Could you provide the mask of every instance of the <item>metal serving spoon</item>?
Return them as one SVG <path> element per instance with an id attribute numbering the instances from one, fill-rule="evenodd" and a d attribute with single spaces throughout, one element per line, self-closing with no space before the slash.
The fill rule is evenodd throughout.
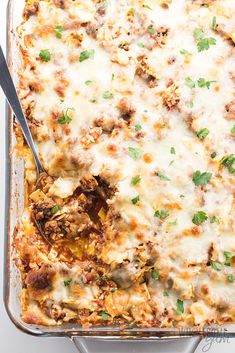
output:
<path id="1" fill-rule="evenodd" d="M 33 155 L 35 161 L 37 173 L 37 185 L 43 172 L 46 173 L 41 163 L 37 153 L 33 139 L 21 106 L 17 93 L 6 62 L 2 49 L 0 44 L 0 84 L 7 100 L 12 109 L 23 132 L 24 136 Z M 41 235 L 46 242 L 50 245 L 52 244 L 45 235 L 41 225 L 36 219 L 34 215 L 34 220 L 37 227 Z"/>
<path id="2" fill-rule="evenodd" d="M 45 171 L 39 159 L 35 146 L 28 124 L 23 112 L 17 93 L 6 62 L 2 49 L 0 44 L 0 84 L 8 102 L 12 109 L 23 132 L 24 136 L 33 155 L 35 161 L 37 172 L 37 178 L 39 178 L 41 173 Z"/>

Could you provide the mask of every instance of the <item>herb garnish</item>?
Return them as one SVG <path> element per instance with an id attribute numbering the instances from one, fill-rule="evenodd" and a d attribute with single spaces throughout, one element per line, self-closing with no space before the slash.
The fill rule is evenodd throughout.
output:
<path id="1" fill-rule="evenodd" d="M 157 217 L 161 219 L 164 219 L 169 216 L 169 211 L 167 210 L 157 210 L 156 212 L 155 210 L 154 217 Z"/>
<path id="2" fill-rule="evenodd" d="M 69 286 L 71 284 L 72 280 L 73 279 L 67 279 L 69 280 L 64 280 L 64 286 Z"/>
<path id="3" fill-rule="evenodd" d="M 55 32 L 56 38 L 61 39 L 62 37 L 63 26 L 59 25 L 58 24 L 55 28 Z"/>
<path id="4" fill-rule="evenodd" d="M 140 183 L 141 179 L 139 175 L 135 176 L 131 179 L 131 185 L 136 185 Z"/>
<path id="5" fill-rule="evenodd" d="M 133 205 L 137 204 L 140 200 L 140 196 L 139 195 L 137 196 L 131 200 L 131 201 Z"/>
<path id="6" fill-rule="evenodd" d="M 211 261 L 210 263 L 213 269 L 219 271 L 223 270 L 224 269 L 224 265 L 216 261 Z"/>
<path id="7" fill-rule="evenodd" d="M 200 28 L 196 28 L 193 33 L 194 39 L 195 39 L 197 43 L 197 48 L 199 53 L 200 52 L 206 50 L 208 50 L 212 45 L 216 45 L 216 39 L 212 37 L 206 37 L 205 39 L 205 34 L 203 30 Z"/>
<path id="8" fill-rule="evenodd" d="M 197 211 L 199 212 L 195 213 L 192 219 L 192 222 L 197 225 L 201 225 L 202 223 L 208 219 L 208 218 L 207 214 L 203 211 Z"/>
<path id="9" fill-rule="evenodd" d="M 85 60 L 90 59 L 88 58 L 94 59 L 94 56 L 95 52 L 92 48 L 92 50 L 86 50 L 80 53 L 79 61 L 82 62 Z"/>
<path id="10" fill-rule="evenodd" d="M 201 173 L 198 169 L 195 173 L 194 171 L 193 177 L 193 181 L 196 186 L 202 185 L 206 185 L 209 181 L 211 178 L 212 174 L 207 172 Z"/>
<path id="11" fill-rule="evenodd" d="M 55 205 L 51 210 L 52 214 L 55 214 L 62 209 L 62 206 L 60 205 Z"/>
<path id="12" fill-rule="evenodd" d="M 224 251 L 225 260 L 224 265 L 229 266 L 231 266 L 232 259 L 235 255 L 235 253 L 230 252 L 226 251 Z"/>
<path id="13" fill-rule="evenodd" d="M 184 302 L 182 300 L 178 299 L 177 298 L 176 307 L 175 314 L 179 315 L 184 313 Z"/>
<path id="14" fill-rule="evenodd" d="M 197 137 L 201 140 L 204 140 L 209 133 L 209 130 L 206 128 L 204 128 L 200 130 L 196 133 Z"/>
<path id="15" fill-rule="evenodd" d="M 159 279 L 159 270 L 156 268 L 155 268 L 151 271 L 151 275 L 152 279 L 157 280 Z"/>
<path id="16" fill-rule="evenodd" d="M 231 172 L 231 174 L 235 173 L 235 169 L 233 165 L 234 165 L 235 161 L 235 155 L 233 154 L 226 156 L 222 158 L 221 163 L 223 165 L 227 167 L 230 174 Z"/>
<path id="17" fill-rule="evenodd" d="M 50 49 L 43 49 L 45 50 L 41 50 L 39 54 L 40 59 L 46 62 L 49 62 L 51 59 L 51 54 L 49 50 Z"/>
<path id="18" fill-rule="evenodd" d="M 114 94 L 113 93 L 109 91 L 105 91 L 103 94 L 103 98 L 106 99 L 110 99 L 114 98 Z"/>
<path id="19" fill-rule="evenodd" d="M 58 119 L 58 123 L 62 125 L 68 124 L 72 121 L 72 117 L 68 115 L 69 110 L 75 110 L 72 108 L 67 108 L 66 111 L 64 111 L 62 112 L 62 116 Z"/>
<path id="20" fill-rule="evenodd" d="M 138 148 L 128 147 L 128 153 L 131 158 L 135 160 L 138 160 L 142 155 L 142 150 Z"/>

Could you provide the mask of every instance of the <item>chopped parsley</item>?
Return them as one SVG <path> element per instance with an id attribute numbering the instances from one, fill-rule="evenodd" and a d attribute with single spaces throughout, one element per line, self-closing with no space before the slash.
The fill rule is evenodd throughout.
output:
<path id="1" fill-rule="evenodd" d="M 148 32 L 149 33 L 152 35 L 154 35 L 156 31 L 156 29 L 151 26 L 150 27 L 149 26 L 147 30 Z"/>
<path id="2" fill-rule="evenodd" d="M 216 39 L 212 37 L 208 37 L 210 38 L 205 38 L 201 40 L 197 43 L 197 48 L 199 53 L 200 52 L 206 50 L 208 50 L 212 45 L 216 45 Z"/>
<path id="3" fill-rule="evenodd" d="M 235 134 L 235 125 L 234 125 L 231 130 L 231 133 Z"/>
<path id="4" fill-rule="evenodd" d="M 193 33 L 194 38 L 196 41 L 201 40 L 204 36 L 205 35 L 204 31 L 200 28 L 196 28 Z"/>
<path id="5" fill-rule="evenodd" d="M 163 294 L 164 297 L 169 297 L 169 292 L 168 291 L 164 291 Z"/>
<path id="6" fill-rule="evenodd" d="M 110 99 L 114 98 L 114 94 L 113 93 L 109 91 L 105 91 L 103 94 L 103 98 L 106 99 Z"/>
<path id="7" fill-rule="evenodd" d="M 195 82 L 193 81 L 191 77 L 186 77 L 185 80 L 186 87 L 187 86 L 191 89 L 195 88 L 196 86 Z"/>
<path id="8" fill-rule="evenodd" d="M 144 43 L 140 42 L 136 44 L 139 46 L 137 47 L 144 48 L 145 47 Z"/>
<path id="9" fill-rule="evenodd" d="M 220 271 L 224 269 L 224 265 L 216 261 L 211 261 L 210 263 L 212 268 L 215 270 Z"/>
<path id="10" fill-rule="evenodd" d="M 171 147 L 170 152 L 172 154 L 176 154 L 175 148 L 173 147 Z"/>
<path id="11" fill-rule="evenodd" d="M 213 16 L 212 21 L 212 28 L 215 32 L 217 25 L 216 16 Z"/>
<path id="12" fill-rule="evenodd" d="M 196 133 L 197 137 L 201 140 L 204 140 L 207 136 L 209 134 L 209 130 L 206 128 L 204 128 L 200 130 Z"/>
<path id="13" fill-rule="evenodd" d="M 191 53 L 185 49 L 181 49 L 180 52 L 180 54 L 187 56 L 191 55 Z"/>
<path id="14" fill-rule="evenodd" d="M 177 298 L 176 307 L 175 314 L 179 315 L 184 313 L 184 302 L 182 300 L 178 299 Z"/>
<path id="15" fill-rule="evenodd" d="M 139 175 L 135 176 L 131 179 L 131 185 L 136 185 L 140 183 L 141 179 Z"/>
<path id="16" fill-rule="evenodd" d="M 202 223 L 208 219 L 208 218 L 207 214 L 203 211 L 197 211 L 199 212 L 195 213 L 192 219 L 192 222 L 197 225 L 201 225 Z"/>
<path id="17" fill-rule="evenodd" d="M 169 211 L 167 210 L 157 210 L 156 212 L 155 210 L 154 217 L 156 217 L 162 219 L 164 219 L 169 216 Z"/>
<path id="18" fill-rule="evenodd" d="M 104 321 L 108 321 L 109 320 L 109 316 L 107 312 L 103 310 L 99 312 L 99 314 L 102 318 Z"/>
<path id="19" fill-rule="evenodd" d="M 150 10 L 153 10 L 149 5 L 143 4 L 142 7 Z"/>
<path id="20" fill-rule="evenodd" d="M 63 26 L 59 25 L 58 24 L 55 28 L 55 32 L 56 38 L 61 39 L 62 37 Z"/>
<path id="21" fill-rule="evenodd" d="M 136 124 L 135 127 L 135 131 L 138 132 L 141 130 L 142 130 L 142 126 L 140 124 Z"/>
<path id="22" fill-rule="evenodd" d="M 140 200 L 140 196 L 139 195 L 137 196 L 131 200 L 131 201 L 133 205 L 137 204 Z"/>
<path id="23" fill-rule="evenodd" d="M 138 148 L 128 147 L 128 153 L 131 158 L 135 160 L 138 160 L 142 155 L 142 150 Z"/>
<path id="24" fill-rule="evenodd" d="M 193 177 L 193 181 L 196 186 L 202 185 L 206 185 L 209 181 L 211 178 L 212 174 L 207 172 L 201 173 L 198 169 L 195 173 L 194 171 Z"/>
<path id="25" fill-rule="evenodd" d="M 45 50 L 41 50 L 39 54 L 40 59 L 46 62 L 49 62 L 51 59 L 51 54 L 49 50 L 50 49 L 43 49 Z"/>
<path id="26" fill-rule="evenodd" d="M 174 226 L 178 224 L 178 220 L 176 218 L 175 220 L 167 222 L 167 225 L 172 226 Z"/>
<path id="27" fill-rule="evenodd" d="M 235 281 L 235 276 L 231 274 L 228 274 L 227 277 L 228 281 L 232 283 Z"/>
<path id="28" fill-rule="evenodd" d="M 114 81 L 115 76 L 113 72 L 112 74 L 111 79 L 111 81 Z"/>
<path id="29" fill-rule="evenodd" d="M 92 48 L 92 50 L 86 50 L 80 53 L 79 61 L 82 62 L 90 58 L 93 59 L 94 59 L 94 56 L 95 52 Z"/>
<path id="30" fill-rule="evenodd" d="M 158 280 L 159 278 L 159 270 L 156 268 L 154 268 L 151 272 L 151 278 L 155 280 Z"/>
<path id="31" fill-rule="evenodd" d="M 212 160 L 213 159 L 217 156 L 217 152 L 215 151 L 213 152 L 212 152 L 210 156 L 211 156 Z"/>
<path id="32" fill-rule="evenodd" d="M 233 154 L 226 156 L 222 158 L 221 163 L 223 166 L 227 167 L 228 171 L 232 174 L 235 173 L 235 169 L 234 165 L 235 161 L 235 155 Z"/>
<path id="33" fill-rule="evenodd" d="M 90 80 L 86 80 L 85 83 L 87 85 L 89 85 L 93 83 L 95 81 Z"/>
<path id="34" fill-rule="evenodd" d="M 208 50 L 212 45 L 216 45 L 216 39 L 212 37 L 205 38 L 205 34 L 203 30 L 200 28 L 196 28 L 193 33 L 194 39 L 196 40 L 197 44 L 197 46 L 198 52 L 205 51 L 203 50 Z"/>
<path id="35" fill-rule="evenodd" d="M 66 286 L 66 287 L 70 285 L 72 281 L 72 279 L 67 279 L 69 280 L 64 280 L 64 286 Z"/>
<path id="36" fill-rule="evenodd" d="M 62 113 L 62 116 L 58 119 L 58 123 L 62 125 L 69 124 L 72 120 L 71 115 L 70 117 L 68 113 L 70 109 L 71 110 L 75 110 L 72 108 L 67 108 L 65 112 L 64 110 Z"/>
<path id="37" fill-rule="evenodd" d="M 55 214 L 62 209 L 62 206 L 60 205 L 55 205 L 51 210 L 52 214 Z"/>
<path id="38" fill-rule="evenodd" d="M 230 252 L 226 251 L 224 251 L 225 260 L 224 265 L 228 266 L 232 266 L 231 265 L 232 258 L 235 256 L 235 253 Z"/>
<path id="39" fill-rule="evenodd" d="M 111 289 L 112 294 L 113 293 L 118 289 L 114 287 L 114 288 Z"/>
<path id="40" fill-rule="evenodd" d="M 169 178 L 164 174 L 159 171 L 156 172 L 157 176 L 161 179 L 160 180 L 166 181 L 170 181 L 172 179 Z"/>
<path id="41" fill-rule="evenodd" d="M 217 81 L 207 81 L 203 78 L 199 78 L 197 82 L 199 87 L 203 87 L 201 88 L 206 87 L 207 89 L 211 89 L 210 88 L 211 83 L 215 83 Z"/>

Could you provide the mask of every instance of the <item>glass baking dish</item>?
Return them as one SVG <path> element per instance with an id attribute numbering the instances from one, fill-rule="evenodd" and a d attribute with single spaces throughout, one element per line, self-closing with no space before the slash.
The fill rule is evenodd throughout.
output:
<path id="1" fill-rule="evenodd" d="M 83 328 L 74 324 L 67 324 L 57 327 L 50 327 L 27 324 L 21 320 L 21 310 L 19 297 L 21 289 L 21 281 L 19 271 L 15 265 L 14 258 L 13 239 L 14 229 L 21 216 L 24 206 L 24 168 L 23 161 L 17 158 L 14 148 L 15 142 L 13 127 L 15 121 L 11 110 L 7 108 L 6 116 L 7 122 L 6 140 L 7 145 L 6 152 L 6 196 L 5 219 L 5 287 L 4 292 L 5 306 L 9 316 L 13 323 L 20 329 L 26 333 L 39 336 L 64 336 L 72 339 L 80 352 L 120 352 L 141 352 L 150 353 L 158 351 L 169 352 L 194 352 L 202 337 L 211 336 L 235 337 L 235 324 L 225 328 L 209 327 L 200 331 L 193 329 L 182 329 L 134 328 L 122 329 L 115 327 L 105 327 Z M 14 80 L 17 84 L 17 63 L 19 59 L 17 55 L 16 37 L 15 32 L 17 27 L 21 21 L 22 12 L 25 0 L 10 0 L 8 4 L 7 17 L 8 15 L 7 34 L 7 48 L 8 64 Z"/>

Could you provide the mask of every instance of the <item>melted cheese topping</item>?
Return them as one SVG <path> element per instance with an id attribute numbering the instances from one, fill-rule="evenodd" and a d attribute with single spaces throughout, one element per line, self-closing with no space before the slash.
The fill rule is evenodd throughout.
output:
<path id="1" fill-rule="evenodd" d="M 109 223 L 106 227 L 105 241 L 97 258 L 112 269 L 128 267 L 128 273 L 136 277 L 136 283 L 126 289 L 103 295 L 104 309 L 110 317 L 120 316 L 144 325 L 170 326 L 174 320 L 179 325 L 197 325 L 212 321 L 234 320 L 234 309 L 235 274 L 233 266 L 226 266 L 224 252 L 235 254 L 235 194 L 234 91 L 234 70 L 235 4 L 233 0 L 197 1 L 180 0 L 164 1 L 157 0 L 69 1 L 50 1 L 38 1 L 37 11 L 26 18 L 18 30 L 23 59 L 19 74 L 21 102 L 27 114 L 40 156 L 48 173 L 59 178 L 50 188 L 51 196 L 65 198 L 71 195 L 79 184 L 82 176 L 102 177 L 116 190 L 115 195 L 107 202 L 116 218 L 109 217 Z M 86 285 L 84 290 L 73 295 L 73 308 L 96 310 L 94 289 Z M 61 304 L 68 300 L 69 288 L 63 286 L 63 280 L 59 279 L 51 296 L 52 301 Z M 145 284 L 136 284 L 148 265 L 158 271 L 160 276 L 150 276 Z M 185 309 L 175 311 L 182 301 Z M 197 170 L 201 176 L 200 181 L 195 177 Z"/>

